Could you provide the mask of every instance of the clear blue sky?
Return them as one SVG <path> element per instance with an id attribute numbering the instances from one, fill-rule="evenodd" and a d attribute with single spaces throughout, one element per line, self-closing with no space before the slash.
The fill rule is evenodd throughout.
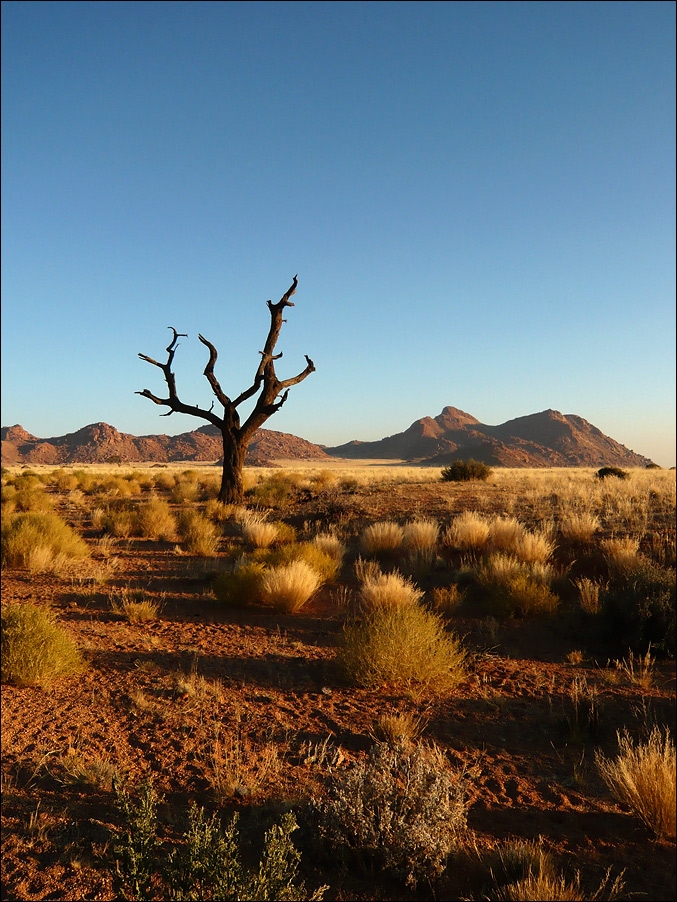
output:
<path id="1" fill-rule="evenodd" d="M 307 353 L 318 367 L 265 426 L 326 444 L 382 438 L 451 403 L 490 425 L 549 408 L 580 415 L 622 443 L 666 466 L 675 464 L 675 5 L 671 2 L 153 2 L 2 2 L 2 425 L 19 423 L 35 435 L 49 438 L 100 420 L 135 434 L 186 432 L 204 423 L 186 416 L 159 417 L 164 410 L 133 393 L 146 387 L 163 395 L 162 373 L 136 357 L 139 351 L 164 360 L 169 324 L 186 333 L 175 359 L 179 394 L 186 403 L 211 404 L 199 331 L 221 352 L 215 372 L 231 397 L 250 385 L 270 321 L 265 301 L 279 299 L 298 272 L 299 287 L 278 344 L 278 375 L 285 378 L 303 370 Z"/>

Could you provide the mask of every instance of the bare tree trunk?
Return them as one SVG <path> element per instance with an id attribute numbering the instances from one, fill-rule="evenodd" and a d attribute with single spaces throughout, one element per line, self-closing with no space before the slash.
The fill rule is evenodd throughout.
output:
<path id="1" fill-rule="evenodd" d="M 178 397 L 175 376 L 171 368 L 179 337 L 187 337 L 170 326 L 174 336 L 167 349 L 168 361 L 163 364 L 140 352 L 139 357 L 162 370 L 169 393 L 168 398 L 160 398 L 147 389 L 137 393 L 160 405 L 170 407 L 165 417 L 177 411 L 205 419 L 220 430 L 223 440 L 223 467 L 221 487 L 218 497 L 222 502 L 240 504 L 244 502 L 243 469 L 248 445 L 257 429 L 285 403 L 290 387 L 304 380 L 315 368 L 312 360 L 306 355 L 307 366 L 300 374 L 280 381 L 275 374 L 275 361 L 281 358 L 282 354 L 274 354 L 281 327 L 285 321 L 282 315 L 285 307 L 295 306 L 289 299 L 297 289 L 297 276 L 279 303 L 267 302 L 271 317 L 270 327 L 252 385 L 244 391 L 233 401 L 225 394 L 214 374 L 217 352 L 213 344 L 199 334 L 198 339 L 209 349 L 210 356 L 204 372 L 216 399 L 223 408 L 223 416 L 213 413 L 214 401 L 208 410 L 197 406 L 184 404 Z M 251 414 L 241 426 L 237 410 L 238 405 L 259 394 Z"/>
<path id="2" fill-rule="evenodd" d="M 243 504 L 244 498 L 243 471 L 247 448 L 231 431 L 224 429 L 222 433 L 223 443 L 223 464 L 221 486 L 218 496 L 218 500 L 224 503 L 235 504 Z"/>

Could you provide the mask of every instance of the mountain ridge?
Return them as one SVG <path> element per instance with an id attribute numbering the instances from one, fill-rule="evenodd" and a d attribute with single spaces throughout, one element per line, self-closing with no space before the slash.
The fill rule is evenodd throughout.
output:
<path id="1" fill-rule="evenodd" d="M 250 465 L 269 465 L 276 459 L 312 459 L 320 461 L 331 458 L 405 460 L 424 465 L 444 466 L 456 460 L 471 457 L 493 466 L 520 467 L 619 466 L 644 467 L 653 462 L 620 444 L 580 416 L 551 409 L 512 419 L 495 426 L 484 424 L 472 415 L 447 405 L 436 417 L 425 416 L 411 423 L 407 429 L 376 441 L 354 441 L 331 447 L 318 445 L 291 434 L 262 429 L 256 432 L 249 447 L 246 462 Z M 56 465 L 76 463 L 129 462 L 216 461 L 222 457 L 221 437 L 217 428 L 209 424 L 175 436 L 156 434 L 137 436 L 121 432 L 107 423 L 92 423 L 72 433 L 44 439 L 34 436 L 18 424 L 2 429 L 2 464 L 39 464 Z"/>

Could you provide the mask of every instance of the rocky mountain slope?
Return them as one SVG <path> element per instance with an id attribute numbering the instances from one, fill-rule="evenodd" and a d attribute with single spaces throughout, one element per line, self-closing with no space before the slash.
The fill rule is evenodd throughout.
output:
<path id="1" fill-rule="evenodd" d="M 474 458 L 490 465 L 513 467 L 596 466 L 608 465 L 634 467 L 644 467 L 651 461 L 620 444 L 579 416 L 562 414 L 552 409 L 511 420 L 497 426 L 482 424 L 475 417 L 449 405 L 436 418 L 426 417 L 416 421 L 406 430 L 378 441 L 364 442 L 357 441 L 324 449 L 332 456 L 361 459 L 400 459 L 415 460 L 433 465 L 446 465 L 456 459 Z"/>
<path id="2" fill-rule="evenodd" d="M 342 458 L 408 460 L 438 466 L 446 465 L 454 460 L 471 457 L 491 465 L 511 467 L 598 466 L 644 467 L 651 461 L 620 444 L 580 417 L 549 410 L 511 420 L 497 426 L 484 425 L 474 417 L 449 405 L 436 417 L 425 417 L 414 422 L 404 431 L 377 441 L 363 442 L 355 441 L 339 446 L 325 448 L 289 434 L 262 429 L 255 434 L 248 451 L 247 463 L 265 465 L 279 458 L 327 460 L 329 455 Z M 176 436 L 158 435 L 136 436 L 124 433 L 105 423 L 95 423 L 69 434 L 47 439 L 37 438 L 18 425 L 2 428 L 2 463 L 6 465 L 26 463 L 55 465 L 116 460 L 123 462 L 216 461 L 222 456 L 220 434 L 211 424 Z"/>
<path id="3" fill-rule="evenodd" d="M 176 436 L 162 435 L 136 436 L 121 432 L 106 423 L 95 423 L 87 426 L 73 433 L 47 439 L 37 438 L 18 425 L 2 428 L 2 464 L 7 465 L 24 463 L 56 465 L 79 463 L 100 463 L 115 460 L 126 462 L 215 461 L 223 456 L 220 433 L 212 426 L 206 426 Z M 277 458 L 306 459 L 313 458 L 326 459 L 327 455 L 320 447 L 295 436 L 270 430 L 259 429 L 250 444 L 246 463 L 264 465 Z"/>

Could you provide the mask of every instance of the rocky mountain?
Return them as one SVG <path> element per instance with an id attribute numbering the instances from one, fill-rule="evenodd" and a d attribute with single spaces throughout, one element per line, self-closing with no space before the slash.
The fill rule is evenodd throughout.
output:
<path id="1" fill-rule="evenodd" d="M 416 421 L 404 431 L 377 441 L 363 442 L 356 441 L 325 449 L 331 456 L 360 459 L 405 459 L 438 466 L 446 465 L 454 460 L 472 458 L 491 465 L 511 467 L 600 466 L 643 467 L 652 462 L 620 444 L 579 416 L 562 414 L 552 409 L 511 420 L 497 426 L 484 425 L 474 417 L 456 408 L 448 406 L 436 418 L 426 417 Z"/>
<path id="2" fill-rule="evenodd" d="M 474 417 L 449 405 L 436 417 L 425 417 L 414 422 L 403 432 L 371 442 L 354 441 L 327 449 L 290 434 L 262 429 L 258 430 L 250 444 L 246 462 L 251 465 L 267 465 L 279 458 L 327 460 L 329 456 L 353 459 L 382 459 L 407 460 L 429 465 L 444 466 L 457 459 L 473 458 L 494 466 L 519 467 L 598 466 L 644 467 L 652 461 L 617 443 L 581 417 L 550 410 L 510 420 L 497 426 L 484 425 Z M 124 433 L 105 423 L 95 423 L 67 435 L 45 439 L 35 437 L 18 425 L 2 428 L 2 463 L 6 465 L 26 463 L 55 465 L 114 461 L 129 462 L 218 461 L 222 455 L 220 435 L 215 427 L 208 425 L 176 436 L 160 435 L 136 436 Z"/>
<path id="3" fill-rule="evenodd" d="M 160 435 L 136 436 L 121 432 L 106 423 L 96 423 L 62 436 L 44 439 L 30 434 L 20 425 L 2 428 L 2 464 L 8 465 L 25 463 L 55 465 L 79 463 L 100 463 L 112 460 L 124 462 L 215 461 L 222 457 L 221 437 L 217 429 L 209 425 L 176 436 Z M 251 465 L 265 465 L 277 458 L 304 459 L 326 459 L 327 455 L 319 446 L 292 435 L 260 428 L 255 434 L 249 447 L 246 462 Z"/>

